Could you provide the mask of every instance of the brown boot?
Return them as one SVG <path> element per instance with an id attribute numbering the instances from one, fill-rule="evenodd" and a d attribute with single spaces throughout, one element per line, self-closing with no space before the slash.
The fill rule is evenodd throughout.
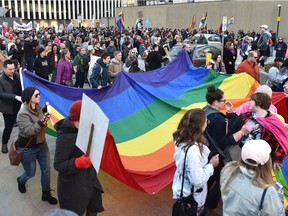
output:
<path id="1" fill-rule="evenodd" d="M 2 144 L 2 150 L 1 148 L 2 153 L 6 154 L 7 152 L 8 154 L 8 148 L 7 144 Z"/>

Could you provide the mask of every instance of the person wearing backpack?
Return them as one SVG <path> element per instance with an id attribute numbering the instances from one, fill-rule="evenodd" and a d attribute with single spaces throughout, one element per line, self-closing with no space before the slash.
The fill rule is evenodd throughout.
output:
<path id="1" fill-rule="evenodd" d="M 106 52 L 104 52 L 101 56 L 101 58 L 97 60 L 95 65 L 93 68 L 92 73 L 90 77 L 90 83 L 93 89 L 94 88 L 101 89 L 101 88 L 109 85 L 110 83 L 110 81 L 108 75 L 110 59 L 110 54 Z"/>
<path id="2" fill-rule="evenodd" d="M 234 131 L 228 122 L 226 115 L 219 111 L 219 110 L 225 106 L 228 112 L 232 112 L 232 104 L 226 100 L 224 96 L 224 92 L 220 89 L 212 85 L 207 88 L 206 98 L 207 104 L 203 109 L 207 115 L 208 123 L 205 133 L 205 137 L 206 137 L 209 143 L 210 157 L 219 154 L 220 161 L 219 166 L 215 168 L 213 176 L 208 182 L 209 191 L 208 196 L 206 201 L 208 209 L 213 209 L 217 208 L 218 202 L 221 198 L 220 185 L 219 186 L 220 178 L 220 173 L 224 165 L 222 156 L 213 143 L 216 143 L 223 152 L 228 147 L 236 144 L 244 135 L 249 134 L 250 130 L 250 126 L 245 124 L 239 131 Z"/>

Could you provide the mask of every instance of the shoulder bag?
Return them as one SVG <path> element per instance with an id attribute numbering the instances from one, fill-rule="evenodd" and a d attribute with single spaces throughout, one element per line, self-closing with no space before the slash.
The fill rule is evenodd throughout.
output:
<path id="1" fill-rule="evenodd" d="M 185 153 L 183 170 L 182 179 L 182 183 L 180 197 L 174 204 L 172 210 L 172 216 L 196 216 L 198 211 L 198 204 L 195 200 L 193 195 L 194 193 L 194 186 L 192 186 L 191 190 L 191 194 L 187 197 L 183 197 L 184 176 L 186 166 L 185 164 L 187 153 L 189 149 L 188 147 Z"/>
<path id="2" fill-rule="evenodd" d="M 211 136 L 208 132 L 207 129 L 205 132 L 208 138 L 216 149 L 220 155 L 224 158 L 223 163 L 225 164 L 231 161 L 237 161 L 241 159 L 241 147 L 240 149 L 239 145 L 233 145 L 227 146 L 223 152 L 219 146 Z"/>
<path id="3" fill-rule="evenodd" d="M 268 187 L 264 189 L 261 199 L 259 207 L 258 216 L 261 216 L 262 215 L 263 205 L 264 200 L 266 192 L 267 192 Z"/>
<path id="4" fill-rule="evenodd" d="M 29 140 L 22 151 L 18 151 L 16 147 L 16 145 L 17 139 L 14 140 L 10 146 L 9 152 L 9 156 L 10 164 L 14 166 L 18 166 L 20 163 L 21 162 L 23 153 L 27 147 L 31 142 L 33 138 L 33 137 L 29 139 Z"/>

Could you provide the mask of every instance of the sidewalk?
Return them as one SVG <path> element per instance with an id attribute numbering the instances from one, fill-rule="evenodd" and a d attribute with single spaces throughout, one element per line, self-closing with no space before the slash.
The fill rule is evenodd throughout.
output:
<path id="1" fill-rule="evenodd" d="M 103 200 L 104 212 L 97 215 L 118 216 L 124 215 L 127 216 L 156 216 L 171 215 L 172 207 L 173 204 L 171 184 L 155 195 L 149 195 L 135 190 L 127 186 L 100 170 L 99 179 L 104 189 Z M 40 170 L 38 164 L 37 165 L 36 175 L 33 178 L 29 179 L 26 185 L 27 189 L 27 193 L 21 194 L 18 190 L 16 179 L 23 171 L 22 165 L 16 166 L 11 166 L 9 162 L 8 155 L 0 152 L 0 205 L 0 216 L 16 216 L 20 215 L 27 216 L 37 216 L 44 212 L 54 208 L 59 208 L 59 205 L 54 206 L 42 201 L 41 198 Z M 53 189 L 52 194 L 57 197 L 57 173 L 53 167 L 53 163 L 55 150 L 55 138 L 46 134 L 51 157 L 51 189 Z M 9 142 L 10 145 L 11 140 L 17 137 L 18 129 L 15 126 Z M 0 125 L 1 136 L 2 136 L 3 126 L 3 119 L 1 116 Z"/>

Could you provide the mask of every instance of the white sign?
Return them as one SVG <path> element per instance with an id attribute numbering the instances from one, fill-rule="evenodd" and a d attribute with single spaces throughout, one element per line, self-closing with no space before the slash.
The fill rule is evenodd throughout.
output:
<path id="1" fill-rule="evenodd" d="M 13 28 L 14 30 L 27 31 L 31 31 L 33 27 L 32 21 L 31 21 L 27 24 L 26 25 L 24 24 L 22 25 L 14 21 L 13 22 Z"/>
<path id="2" fill-rule="evenodd" d="M 82 15 L 80 14 L 79 13 L 77 19 L 78 17 L 78 23 L 80 24 L 82 20 Z"/>
<path id="3" fill-rule="evenodd" d="M 227 16 L 223 16 L 222 25 L 222 30 L 223 32 L 227 30 Z"/>
<path id="4" fill-rule="evenodd" d="M 91 99 L 87 95 L 83 94 L 82 99 L 82 105 L 78 133 L 76 142 L 76 146 L 80 148 L 85 154 L 88 146 L 89 137 L 90 133 L 91 125 L 94 124 L 94 131 L 92 139 L 91 147 L 89 156 L 96 171 L 99 171 L 102 155 L 108 127 L 109 121 L 107 117 L 96 103 Z"/>

